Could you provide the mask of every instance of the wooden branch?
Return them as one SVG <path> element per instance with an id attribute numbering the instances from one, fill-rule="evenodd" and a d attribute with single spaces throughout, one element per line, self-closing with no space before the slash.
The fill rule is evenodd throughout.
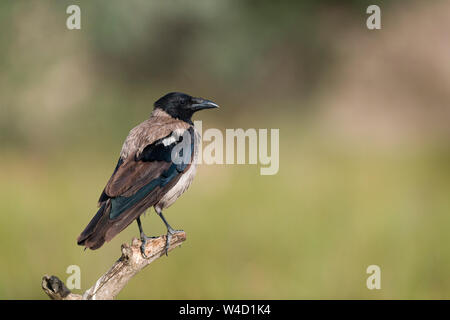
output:
<path id="1" fill-rule="evenodd" d="M 97 280 L 95 284 L 82 295 L 72 293 L 58 277 L 45 275 L 42 280 L 42 287 L 45 293 L 53 300 L 110 300 L 115 298 L 131 279 L 135 275 L 152 262 L 165 254 L 165 246 L 166 236 L 162 236 L 149 240 L 146 245 L 145 252 L 148 258 L 143 257 L 140 250 L 141 241 L 133 237 L 131 245 L 127 244 L 122 244 L 121 249 L 122 255 L 104 275 Z M 181 245 L 186 239 L 186 233 L 182 231 L 174 234 L 170 242 L 169 251 Z"/>

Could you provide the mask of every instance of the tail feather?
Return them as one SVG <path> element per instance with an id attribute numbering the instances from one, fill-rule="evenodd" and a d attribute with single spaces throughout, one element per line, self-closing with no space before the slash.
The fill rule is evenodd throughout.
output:
<path id="1" fill-rule="evenodd" d="M 108 224 L 109 219 L 105 219 L 105 217 L 108 218 L 108 214 L 110 206 L 108 201 L 103 203 L 95 215 L 83 231 L 77 238 L 77 244 L 93 250 L 100 248 L 104 244 L 105 240 L 105 236 L 106 230 L 103 232 L 100 231 Z"/>
<path id="2" fill-rule="evenodd" d="M 144 200 L 135 204 L 122 213 L 119 217 L 112 219 L 110 218 L 111 206 L 111 199 L 104 202 L 96 214 L 84 230 L 79 236 L 77 240 L 77 244 L 93 250 L 100 248 L 104 243 L 109 241 L 129 225 L 147 209 L 156 203 L 155 196 L 159 193 L 150 193 Z"/>

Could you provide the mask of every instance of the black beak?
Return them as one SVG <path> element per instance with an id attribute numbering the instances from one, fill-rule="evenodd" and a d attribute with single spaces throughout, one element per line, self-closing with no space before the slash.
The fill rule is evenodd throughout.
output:
<path id="1" fill-rule="evenodd" d="M 191 108 L 194 112 L 205 109 L 219 108 L 219 105 L 209 100 L 204 99 L 200 98 L 193 98 L 192 101 Z"/>

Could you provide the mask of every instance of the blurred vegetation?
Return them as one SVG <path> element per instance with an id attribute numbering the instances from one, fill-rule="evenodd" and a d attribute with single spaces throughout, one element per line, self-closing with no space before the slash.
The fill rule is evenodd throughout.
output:
<path id="1" fill-rule="evenodd" d="M 445 2 L 403 1 L 244 1 L 49 1 L 7 1 L 0 2 L 0 160 L 0 240 L 4 247 L 0 256 L 0 298 L 47 299 L 40 288 L 40 279 L 46 272 L 66 278 L 65 269 L 73 263 L 82 269 L 82 290 L 90 286 L 118 257 L 120 244 L 139 234 L 134 224 L 98 251 L 83 251 L 74 240 L 96 211 L 96 201 L 112 171 L 124 139 L 131 128 L 149 116 L 154 101 L 164 93 L 177 90 L 212 99 L 221 105 L 220 111 L 200 114 L 204 128 L 280 128 L 280 172 L 274 176 L 259 176 L 259 167 L 247 165 L 200 166 L 193 187 L 166 212 L 170 224 L 187 232 L 187 243 L 133 279 L 118 298 L 159 299 L 202 299 L 395 298 L 447 298 L 450 288 L 449 219 L 450 166 L 449 123 L 450 80 L 448 34 L 450 6 Z M 382 31 L 368 31 L 365 27 L 366 5 L 379 3 L 382 8 Z M 76 32 L 65 29 L 66 8 L 70 4 L 79 4 L 82 11 L 82 29 Z M 367 290 L 365 269 L 375 263 L 382 269 L 382 290 Z M 164 226 L 152 211 L 142 222 L 148 234 L 164 234 Z"/>

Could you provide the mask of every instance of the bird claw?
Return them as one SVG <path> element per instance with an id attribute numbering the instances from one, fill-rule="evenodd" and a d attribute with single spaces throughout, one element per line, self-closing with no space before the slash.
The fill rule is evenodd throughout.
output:
<path id="1" fill-rule="evenodd" d="M 143 242 L 140 248 L 141 254 L 144 259 L 148 259 L 149 258 L 146 254 L 145 251 L 145 243 Z"/>
<path id="2" fill-rule="evenodd" d="M 165 252 L 166 256 L 168 256 L 168 251 L 170 246 L 170 242 L 172 238 L 173 235 L 180 232 L 183 232 L 183 230 L 178 230 L 168 229 L 166 236 Z"/>
<path id="3" fill-rule="evenodd" d="M 144 259 L 146 259 L 151 258 L 147 256 L 145 252 L 146 245 L 149 239 L 153 239 L 158 237 L 150 236 L 152 237 L 148 237 L 145 235 L 141 235 L 141 241 L 142 243 L 140 247 L 141 255 L 142 255 Z"/>

